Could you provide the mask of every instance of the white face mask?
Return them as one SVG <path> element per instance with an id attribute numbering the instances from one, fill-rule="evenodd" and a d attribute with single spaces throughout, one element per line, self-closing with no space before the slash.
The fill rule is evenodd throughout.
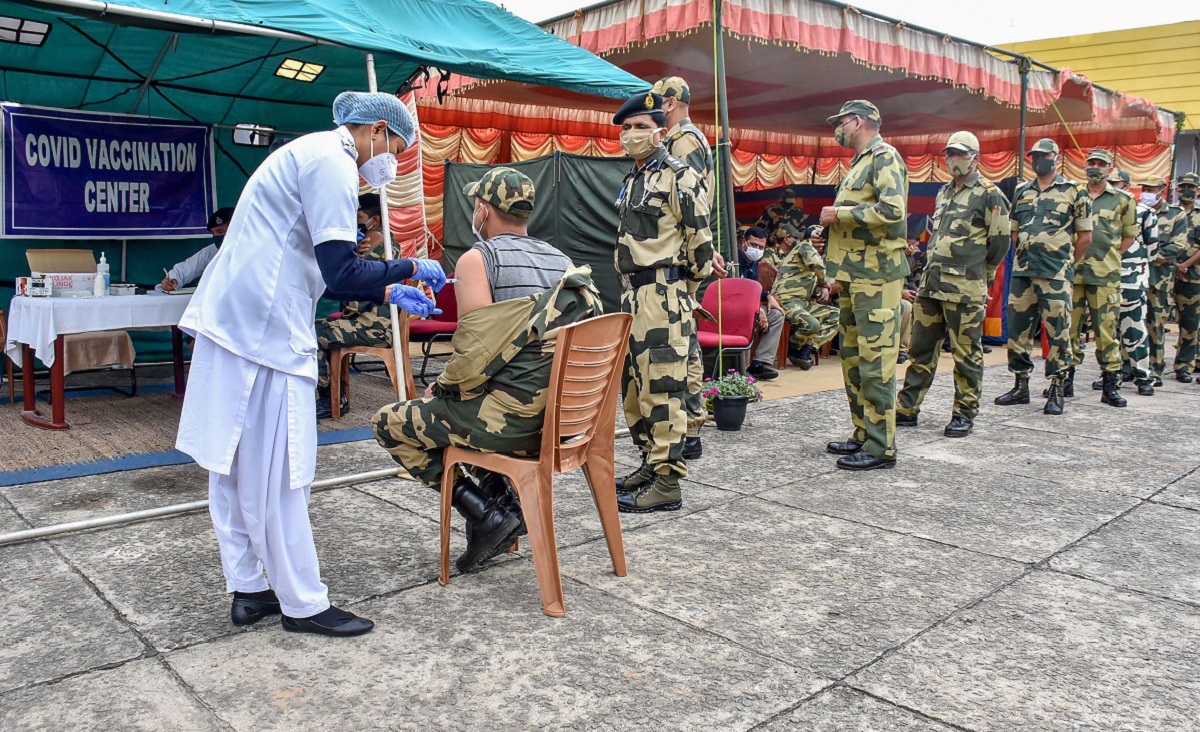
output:
<path id="1" fill-rule="evenodd" d="M 756 262 L 760 260 L 764 253 L 763 249 L 748 247 L 745 250 L 745 255 L 748 260 L 752 262 Z"/>
<path id="2" fill-rule="evenodd" d="M 1153 207 L 1157 205 L 1159 201 L 1158 194 L 1154 192 L 1144 191 L 1140 193 L 1140 203 L 1149 207 Z"/>
<path id="3" fill-rule="evenodd" d="M 396 156 L 390 152 L 390 141 L 386 127 L 385 130 L 385 152 L 375 155 L 374 151 L 373 138 L 371 144 L 371 156 L 359 169 L 360 176 L 373 188 L 381 189 L 396 178 L 398 162 Z"/>
<path id="4" fill-rule="evenodd" d="M 478 241 L 484 241 L 482 234 L 482 228 L 485 224 L 488 216 L 488 210 L 482 207 L 474 209 L 472 219 L 472 231 Z M 478 225 L 476 225 L 475 220 L 481 210 L 483 211 L 484 215 Z"/>

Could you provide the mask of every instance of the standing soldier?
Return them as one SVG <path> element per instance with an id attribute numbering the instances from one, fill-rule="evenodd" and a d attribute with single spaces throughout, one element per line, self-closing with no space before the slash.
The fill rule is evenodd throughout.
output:
<path id="1" fill-rule="evenodd" d="M 995 404 L 1004 406 L 1029 403 L 1029 378 L 1034 366 L 1030 354 L 1032 338 L 1040 317 L 1049 342 L 1049 354 L 1044 372 L 1050 381 L 1044 413 L 1059 416 L 1063 411 L 1063 378 L 1067 375 L 1070 356 L 1070 323 L 1074 266 L 1090 246 L 1092 225 L 1090 200 L 1083 186 L 1056 174 L 1055 168 L 1059 152 L 1057 142 L 1043 137 L 1028 152 L 1036 178 L 1016 188 L 1011 215 L 1012 235 L 1016 248 L 1007 312 L 1009 370 L 1015 374 L 1015 385 L 1010 391 L 996 399 Z"/>
<path id="2" fill-rule="evenodd" d="M 1162 378 L 1165 367 L 1165 342 L 1166 324 L 1171 308 L 1171 299 L 1176 266 L 1179 253 L 1174 235 L 1174 226 L 1182 211 L 1180 206 L 1170 204 L 1168 200 L 1166 179 L 1156 176 L 1150 178 L 1143 186 L 1143 194 L 1152 193 L 1157 195 L 1157 205 L 1153 207 L 1158 217 L 1158 227 L 1155 245 L 1148 250 L 1149 266 L 1149 279 L 1147 293 L 1147 323 L 1150 351 L 1150 367 L 1155 388 L 1163 386 Z"/>
<path id="3" fill-rule="evenodd" d="M 1118 392 L 1122 367 L 1117 323 L 1120 308 L 1121 262 L 1123 254 L 1130 248 L 1137 234 L 1136 205 L 1131 195 L 1113 187 L 1107 180 L 1114 159 L 1110 151 L 1097 148 L 1090 151 L 1086 160 L 1087 192 L 1091 200 L 1093 230 L 1091 243 L 1076 266 L 1073 288 L 1071 324 L 1072 363 L 1064 389 L 1065 396 L 1072 396 L 1075 368 L 1083 362 L 1083 350 L 1080 333 L 1082 320 L 1089 313 L 1096 339 L 1096 357 L 1102 371 L 1102 402 L 1115 407 L 1125 407 L 1127 402 Z"/>
<path id="4" fill-rule="evenodd" d="M 1179 252 L 1175 284 L 1175 298 L 1178 309 L 1179 337 L 1174 365 L 1177 380 L 1186 383 L 1193 382 L 1192 373 L 1195 367 L 1200 327 L 1200 210 L 1195 205 L 1200 177 L 1195 173 L 1186 173 L 1177 180 L 1177 188 L 1182 210 L 1174 224 L 1175 239 L 1173 243 Z"/>
<path id="5" fill-rule="evenodd" d="M 895 372 L 898 354 L 899 315 L 902 287 L 910 268 L 906 254 L 908 172 L 899 153 L 880 138 L 881 115 L 875 105 L 865 100 L 845 101 L 838 113 L 828 118 L 838 145 L 855 150 L 850 169 L 839 185 L 834 205 L 822 208 L 819 222 L 827 227 L 826 268 L 840 285 L 839 322 L 842 367 L 854 430 L 849 440 L 827 444 L 827 451 L 844 456 L 837 460 L 838 469 L 863 470 L 895 467 Z"/>
<path id="6" fill-rule="evenodd" d="M 924 272 L 914 300 L 914 324 L 910 362 L 898 400 L 896 426 L 916 426 L 921 403 L 935 376 L 943 339 L 950 341 L 954 360 L 955 398 L 952 419 L 944 429 L 946 437 L 965 437 L 970 434 L 978 408 L 984 370 L 982 338 L 987 296 L 999 264 L 1004 261 L 1010 244 L 1009 205 L 1002 191 L 978 172 L 979 143 L 975 135 L 964 130 L 951 135 L 944 150 L 947 169 L 954 179 L 942 187 L 936 198 L 932 237 L 927 247 Z"/>
<path id="7" fill-rule="evenodd" d="M 657 81 L 652 90 L 663 98 L 663 108 L 668 129 L 666 136 L 665 147 L 668 154 L 685 163 L 699 176 L 704 187 L 704 195 L 710 212 L 712 208 L 712 197 L 716 189 L 713 158 L 707 139 L 689 118 L 690 89 L 686 81 L 680 77 L 667 77 Z M 689 342 L 688 361 L 688 389 L 685 405 L 687 416 L 687 429 L 683 450 L 683 458 L 688 461 L 700 458 L 703 452 L 700 433 L 707 415 L 701 393 L 703 386 L 703 356 L 697 335 L 698 328 L 694 328 Z M 714 251 L 714 264 L 718 270 L 723 269 L 723 258 Z M 700 282 L 689 283 L 689 292 L 694 301 Z"/>
<path id="8" fill-rule="evenodd" d="M 625 152 L 636 161 L 635 168 L 626 176 L 617 202 L 620 221 L 615 257 L 623 286 L 622 310 L 634 315 L 622 384 L 624 410 L 634 443 L 642 453 L 642 466 L 617 482 L 621 512 L 677 511 L 682 505 L 679 480 L 688 474 L 681 452 L 688 421 L 683 404 L 687 394 L 687 360 L 690 340 L 695 328 L 691 293 L 711 272 L 713 255 L 707 203 L 700 177 L 683 162 L 669 155 L 663 147 L 665 118 L 661 96 L 652 92 L 633 96 L 617 111 L 613 122 L 622 126 L 621 141 Z"/>

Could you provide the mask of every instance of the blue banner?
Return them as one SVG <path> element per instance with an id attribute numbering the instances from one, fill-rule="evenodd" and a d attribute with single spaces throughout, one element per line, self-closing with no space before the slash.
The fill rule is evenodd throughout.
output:
<path id="1" fill-rule="evenodd" d="M 16 238 L 97 239 L 183 238 L 209 235 L 205 226 L 215 204 L 211 126 L 201 124 L 163 119 L 92 113 L 3 104 L 3 215 L 2 237 Z"/>

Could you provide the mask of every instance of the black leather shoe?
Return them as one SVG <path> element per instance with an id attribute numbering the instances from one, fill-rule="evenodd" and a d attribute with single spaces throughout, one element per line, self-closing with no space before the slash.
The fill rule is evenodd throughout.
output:
<path id="1" fill-rule="evenodd" d="M 973 428 L 973 422 L 955 414 L 944 429 L 944 436 L 951 438 L 960 438 L 968 436 L 971 432 Z"/>
<path id="2" fill-rule="evenodd" d="M 683 460 L 695 460 L 701 458 L 703 454 L 703 445 L 699 436 L 693 437 L 685 437 L 682 454 Z"/>
<path id="3" fill-rule="evenodd" d="M 898 427 L 918 427 L 918 414 L 906 415 L 897 412 L 895 418 L 895 425 Z"/>
<path id="4" fill-rule="evenodd" d="M 241 626 L 251 625 L 268 616 L 281 613 L 280 603 L 274 592 L 269 589 L 264 591 L 249 593 L 235 591 L 231 609 L 231 620 L 234 625 Z"/>
<path id="5" fill-rule="evenodd" d="M 331 400 L 328 396 L 317 399 L 316 408 L 316 416 L 318 420 L 328 419 L 332 418 L 332 411 Z M 341 414 L 344 415 L 349 411 L 350 405 L 347 397 L 343 394 L 340 399 L 341 405 Z"/>
<path id="6" fill-rule="evenodd" d="M 897 357 L 897 364 L 903 364 L 907 362 L 909 358 L 908 350 L 900 350 Z"/>
<path id="7" fill-rule="evenodd" d="M 839 469 L 860 471 L 878 469 L 890 469 L 895 467 L 896 463 L 895 458 L 884 458 L 876 457 L 864 451 L 860 451 L 840 458 L 835 462 Z"/>
<path id="8" fill-rule="evenodd" d="M 374 626 L 373 622 L 350 612 L 331 606 L 324 611 L 313 616 L 305 618 L 294 618 L 284 615 L 281 621 L 284 631 L 302 633 L 310 633 L 336 637 L 349 637 L 361 635 L 370 631 Z"/>
<path id="9" fill-rule="evenodd" d="M 759 380 L 771 380 L 777 378 L 779 374 L 774 368 L 763 362 L 757 361 L 753 361 L 747 370 L 748 374 Z"/>
<path id="10" fill-rule="evenodd" d="M 1193 379 L 1192 375 L 1188 371 L 1182 370 L 1178 370 L 1176 373 L 1176 380 L 1182 383 L 1192 383 Z"/>
<path id="11" fill-rule="evenodd" d="M 1163 381 L 1160 377 L 1156 377 L 1153 384 L 1155 388 L 1163 387 L 1164 385 Z"/>
<path id="12" fill-rule="evenodd" d="M 1137 384 L 1137 394 L 1140 396 L 1153 396 L 1155 393 L 1155 387 L 1148 383 Z"/>
<path id="13" fill-rule="evenodd" d="M 826 449 L 829 453 L 841 455 L 851 455 L 860 451 L 864 443 L 853 439 L 849 439 L 843 442 L 832 442 L 828 443 Z"/>
<path id="14" fill-rule="evenodd" d="M 1103 379 L 1099 380 L 1094 380 L 1092 383 L 1092 389 L 1096 391 L 1103 391 Z"/>

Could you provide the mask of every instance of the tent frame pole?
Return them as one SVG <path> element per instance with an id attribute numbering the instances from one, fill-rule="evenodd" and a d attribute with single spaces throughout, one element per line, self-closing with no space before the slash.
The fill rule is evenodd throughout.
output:
<path id="1" fill-rule="evenodd" d="M 1023 58 L 1018 61 L 1018 70 L 1020 74 L 1021 89 L 1020 94 L 1020 114 L 1019 147 L 1017 154 L 1017 178 L 1018 184 L 1023 180 L 1026 145 L 1026 124 L 1027 116 L 1028 75 L 1031 69 L 1029 58 Z"/>
<path id="2" fill-rule="evenodd" d="M 134 114 L 141 102 L 155 77 L 160 66 L 168 50 L 177 40 L 179 34 L 171 34 L 165 43 L 150 71 L 145 78 L 140 86 L 135 99 L 130 109 L 129 114 Z"/>
<path id="3" fill-rule="evenodd" d="M 723 0 L 714 0 L 714 27 L 716 54 L 716 88 L 720 127 L 718 137 L 717 152 L 720 165 L 720 180 L 718 184 L 719 201 L 717 201 L 720 240 L 717 244 L 717 248 L 731 265 L 736 266 L 732 261 L 734 254 L 733 235 L 736 231 L 736 221 L 731 162 L 731 147 L 724 51 Z"/>
<path id="4" fill-rule="evenodd" d="M 402 355 L 399 348 L 401 344 L 398 307 L 394 304 L 388 303 L 390 326 L 392 338 L 392 351 L 397 379 L 396 385 L 398 400 L 403 401 L 413 396 L 407 394 L 407 380 L 405 376 L 412 367 L 407 362 L 407 354 Z M 394 254 L 386 186 L 379 190 L 383 236 L 384 240 L 384 260 L 391 260 L 395 258 Z M 373 53 L 366 53 L 366 62 L 369 92 L 376 93 L 378 89 Z M 413 144 L 419 144 L 419 134 Z"/>

